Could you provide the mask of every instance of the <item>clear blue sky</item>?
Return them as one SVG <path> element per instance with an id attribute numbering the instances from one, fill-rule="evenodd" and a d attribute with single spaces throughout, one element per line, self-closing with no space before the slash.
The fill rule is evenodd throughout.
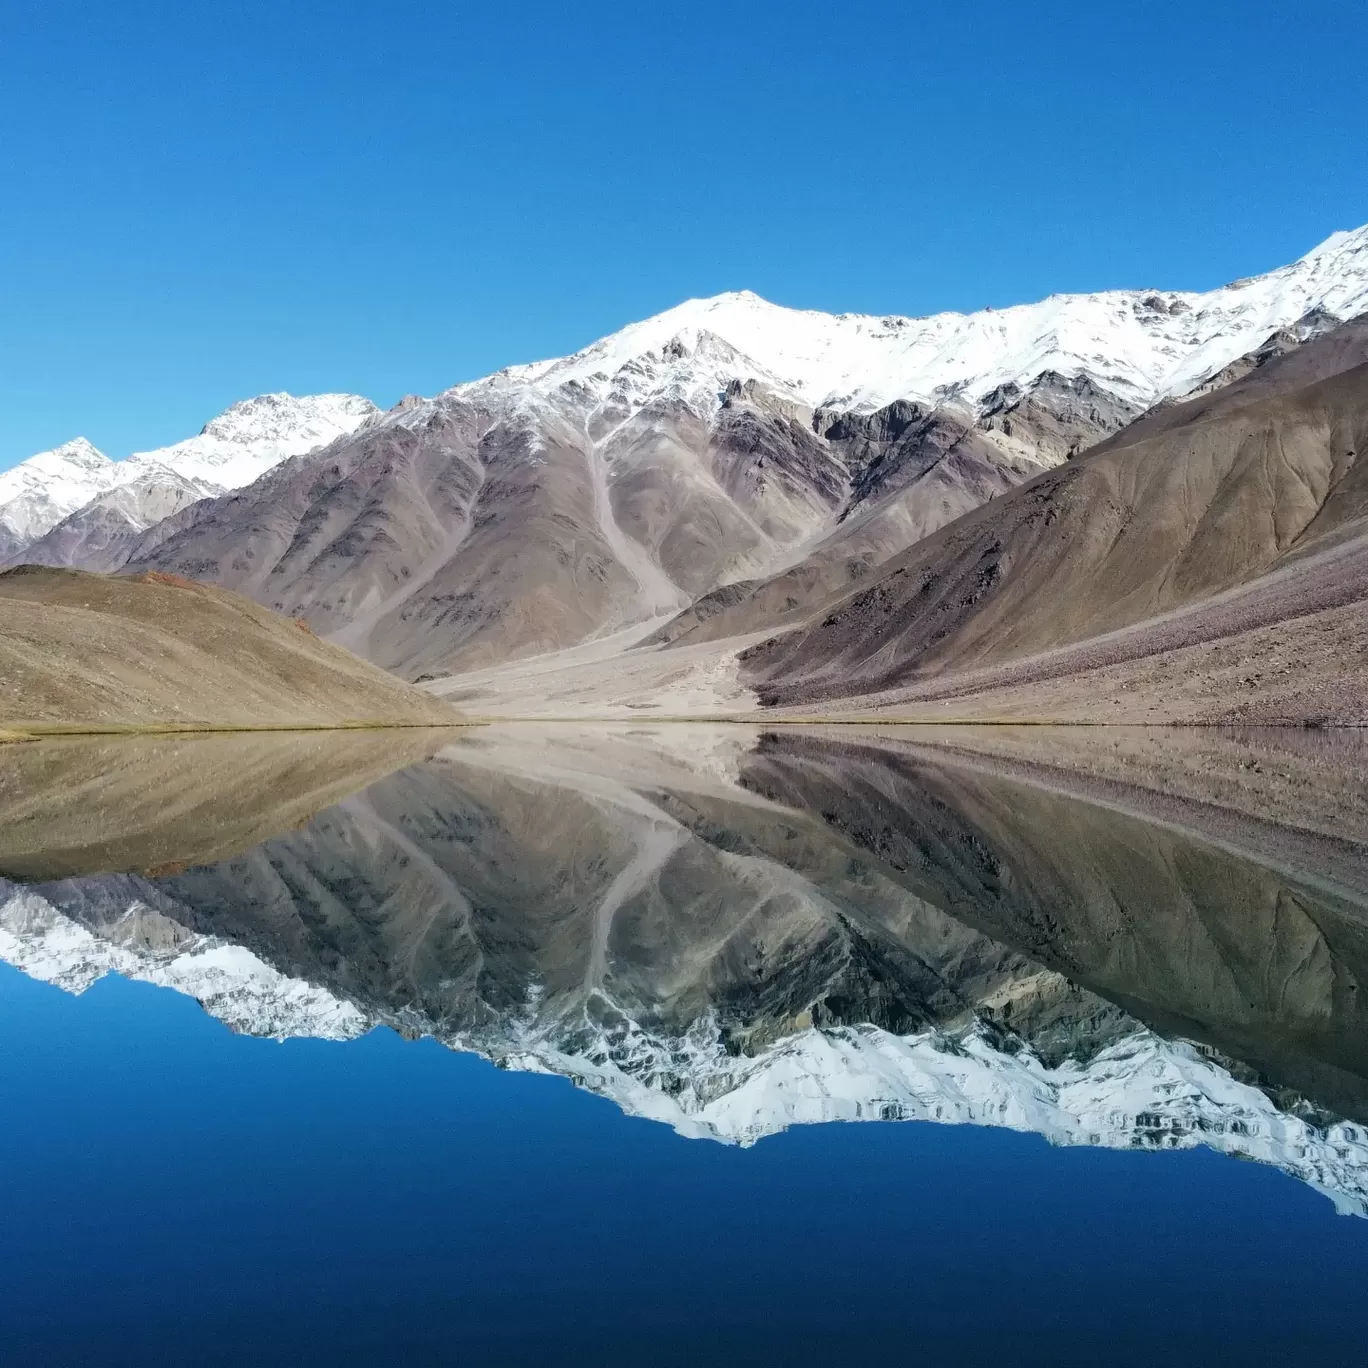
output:
<path id="1" fill-rule="evenodd" d="M 562 353 L 687 297 L 746 287 L 790 306 L 911 314 L 1009 304 L 1049 293 L 1127 285 L 1202 288 L 1292 260 L 1334 230 L 1368 222 L 1368 6 L 1360 0 L 1053 3 L 632 4 L 290 3 L 286 0 L 48 2 L 0 9 L 0 467 L 81 432 L 114 456 L 185 437 L 234 399 L 269 390 L 355 389 L 385 405 L 517 361 Z"/>

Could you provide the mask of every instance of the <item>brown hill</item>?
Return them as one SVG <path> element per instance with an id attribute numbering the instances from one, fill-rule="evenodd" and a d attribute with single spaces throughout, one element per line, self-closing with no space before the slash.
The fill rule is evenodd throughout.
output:
<path id="1" fill-rule="evenodd" d="M 0 726 L 7 731 L 144 728 L 171 725 L 202 727 L 282 727 L 453 723 L 460 719 L 448 706 L 332 644 L 317 639 L 306 626 L 268 611 L 236 594 L 161 574 L 124 578 L 37 567 L 21 567 L 0 575 Z"/>
<path id="2" fill-rule="evenodd" d="M 1368 439 L 1368 325 L 1357 323 L 1276 359 L 1224 390 L 1157 413 L 1106 443 L 969 514 L 886 563 L 866 587 L 819 608 L 797 629 L 743 654 L 745 677 L 767 703 L 785 705 L 875 694 L 924 693 L 971 671 L 998 670 L 995 685 L 1009 684 L 1019 663 L 1056 659 L 1043 673 L 1059 677 L 1252 629 L 1361 603 L 1366 593 L 1358 541 L 1368 537 L 1368 467 L 1358 459 Z M 1234 619 L 1220 595 L 1244 595 Z M 1078 653 L 1082 643 L 1093 643 L 1101 657 Z"/>

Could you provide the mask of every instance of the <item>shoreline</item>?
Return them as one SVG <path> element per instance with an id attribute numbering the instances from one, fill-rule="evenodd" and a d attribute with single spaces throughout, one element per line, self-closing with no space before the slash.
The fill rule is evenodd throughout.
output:
<path id="1" fill-rule="evenodd" d="M 365 721 L 329 723 L 216 724 L 204 723 L 115 723 L 103 724 L 69 723 L 0 724 L 0 745 L 71 737 L 197 735 L 326 732 L 344 731 L 429 730 L 462 729 L 481 724 L 463 718 L 453 722 Z"/>
<path id="2" fill-rule="evenodd" d="M 764 713 L 613 716 L 567 715 L 483 716 L 464 714 L 458 721 L 366 721 L 323 723 L 77 723 L 38 723 L 0 724 L 0 745 L 69 737 L 381 731 L 394 730 L 456 730 L 508 726 L 613 726 L 617 727 L 718 725 L 752 727 L 869 727 L 935 730 L 947 728 L 1042 729 L 1122 731 L 1224 731 L 1236 726 L 1267 732 L 1354 732 L 1368 729 L 1368 722 L 1281 721 L 1243 724 L 1226 721 L 1107 721 L 961 717 L 938 720 L 871 715 L 769 715 Z"/>

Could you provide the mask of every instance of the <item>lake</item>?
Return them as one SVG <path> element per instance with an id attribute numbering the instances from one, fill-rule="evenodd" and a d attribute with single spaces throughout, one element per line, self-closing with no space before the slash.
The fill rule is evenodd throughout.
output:
<path id="1" fill-rule="evenodd" d="M 1368 935 L 1368 752 L 1359 733 L 1142 729 L 770 727 L 640 725 L 53 741 L 0 748 L 0 1360 L 7 1364 L 639 1364 L 858 1362 L 1105 1364 L 1358 1361 L 1368 1330 Z"/>

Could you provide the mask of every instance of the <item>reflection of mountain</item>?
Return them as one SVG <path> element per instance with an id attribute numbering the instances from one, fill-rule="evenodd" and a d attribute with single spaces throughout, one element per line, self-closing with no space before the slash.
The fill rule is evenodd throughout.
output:
<path id="1" fill-rule="evenodd" d="M 0 876 L 40 883 L 90 872 L 169 872 L 172 868 L 220 861 L 281 831 L 303 826 L 318 812 L 393 770 L 427 758 L 450 740 L 449 729 L 406 729 L 238 734 L 173 734 L 145 737 L 73 737 L 7 747 L 0 758 Z"/>
<path id="2" fill-rule="evenodd" d="M 222 862 L 158 878 L 98 876 L 9 891 L 0 916 L 0 955 L 76 991 L 110 968 L 189 991 L 237 1030 L 349 1037 L 375 1022 L 434 1036 L 516 1068 L 555 1071 L 687 1134 L 747 1142 L 799 1121 L 906 1117 L 1018 1127 L 1059 1142 L 1163 1148 L 1201 1143 L 1275 1164 L 1368 1214 L 1368 1036 L 1356 989 L 1366 967 L 1361 902 L 1153 822 L 905 745 L 787 732 L 751 747 L 748 733 L 699 729 L 668 734 L 674 753 L 647 734 L 475 736 L 336 804 L 303 827 Z"/>

